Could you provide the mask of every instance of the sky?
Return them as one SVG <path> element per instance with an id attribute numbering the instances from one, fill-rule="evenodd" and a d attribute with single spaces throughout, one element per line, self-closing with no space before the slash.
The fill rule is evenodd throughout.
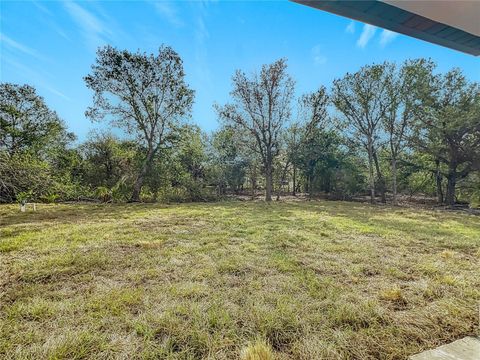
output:
<path id="1" fill-rule="evenodd" d="M 363 65 L 387 61 L 401 62 L 409 58 L 430 57 L 437 63 L 439 71 L 447 71 L 453 67 L 460 67 L 471 81 L 480 81 L 480 59 L 472 56 L 294 3 L 286 0 L 270 1 L 100 1 L 1 1 L 0 2 L 0 81 L 33 85 L 49 106 L 56 111 L 82 142 L 90 130 L 109 125 L 93 123 L 83 115 L 92 102 L 92 92 L 86 88 L 83 78 L 90 72 L 98 46 L 109 44 L 120 49 L 156 53 L 161 44 L 171 45 L 183 58 L 187 82 L 196 93 L 191 122 L 198 124 L 203 130 L 210 132 L 218 128 L 218 120 L 212 104 L 228 102 L 232 75 L 237 68 L 251 73 L 282 57 L 287 58 L 289 73 L 296 81 L 296 95 L 317 90 L 323 84 L 329 89 L 333 80 L 358 69 Z"/>

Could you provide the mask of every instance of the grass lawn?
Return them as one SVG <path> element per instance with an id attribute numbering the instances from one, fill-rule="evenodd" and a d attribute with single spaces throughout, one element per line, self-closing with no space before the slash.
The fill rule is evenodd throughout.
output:
<path id="1" fill-rule="evenodd" d="M 268 344 L 277 359 L 403 359 L 408 355 L 478 332 L 478 305 L 480 298 L 480 217 L 457 213 L 372 206 L 357 203 L 313 201 L 265 204 L 261 202 L 230 202 L 170 205 L 148 204 L 111 205 L 39 205 L 36 212 L 20 213 L 16 205 L 0 205 L 0 358 L 37 359 L 133 359 L 236 359 L 255 345 Z"/>

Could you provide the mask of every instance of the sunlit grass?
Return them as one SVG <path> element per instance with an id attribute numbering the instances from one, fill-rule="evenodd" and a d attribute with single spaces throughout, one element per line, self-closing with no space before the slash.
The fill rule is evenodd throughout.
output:
<path id="1" fill-rule="evenodd" d="M 477 304 L 480 300 L 480 217 L 452 212 L 368 206 L 357 203 L 312 201 L 284 203 L 239 202 L 169 205 L 147 204 L 113 205 L 41 205 L 36 212 L 21 213 L 14 205 L 0 205 L 0 358 L 71 359 L 91 358 L 194 359 L 346 359 L 403 359 L 408 355 L 467 335 L 478 334 Z"/>

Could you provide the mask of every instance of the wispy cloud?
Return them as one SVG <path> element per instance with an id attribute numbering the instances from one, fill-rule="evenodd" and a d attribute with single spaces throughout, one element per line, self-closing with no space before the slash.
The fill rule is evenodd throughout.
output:
<path id="1" fill-rule="evenodd" d="M 353 20 L 351 21 L 350 22 L 345 29 L 345 32 L 348 33 L 352 34 L 355 33 L 355 23 Z"/>
<path id="2" fill-rule="evenodd" d="M 108 27 L 105 23 L 92 13 L 74 2 L 69 1 L 64 3 L 65 8 L 72 18 L 82 30 L 88 46 L 94 49 L 100 45 L 106 42 L 107 39 L 111 38 L 112 34 Z"/>
<path id="3" fill-rule="evenodd" d="M 383 47 L 394 40 L 398 35 L 399 34 L 385 29 L 384 29 L 381 34 L 380 41 L 380 45 Z"/>
<path id="4" fill-rule="evenodd" d="M 357 41 L 357 46 L 361 48 L 364 48 L 372 38 L 373 37 L 375 33 L 377 28 L 374 26 L 369 24 L 365 24 L 363 28 L 362 32 L 358 40 Z"/>
<path id="5" fill-rule="evenodd" d="M 52 12 L 40 3 L 37 1 L 32 0 L 31 3 L 40 10 L 45 13 L 49 15 L 53 15 Z"/>
<path id="6" fill-rule="evenodd" d="M 4 45 L 15 51 L 31 56 L 39 60 L 44 61 L 48 59 L 42 55 L 37 51 L 31 48 L 16 41 L 2 33 L 0 33 L 0 42 Z"/>
<path id="7" fill-rule="evenodd" d="M 71 41 L 70 40 L 69 36 L 65 33 L 65 31 L 56 24 L 54 22 L 50 22 L 49 25 L 56 33 L 67 40 Z"/>
<path id="8" fill-rule="evenodd" d="M 50 78 L 54 77 L 51 74 L 43 70 L 39 72 L 34 70 L 31 66 L 26 66 L 16 60 L 10 56 L 6 56 L 3 54 L 2 59 L 7 63 L 17 69 L 20 76 L 24 78 L 29 83 L 31 83 L 52 93 L 68 101 L 72 99 L 60 91 L 50 85 L 49 81 L 46 80 L 46 77 Z M 42 71 L 43 75 L 39 73 Z"/>
<path id="9" fill-rule="evenodd" d="M 65 94 L 50 86 L 46 84 L 41 85 L 47 90 L 56 95 L 68 101 L 71 101 L 71 98 L 66 95 Z"/>
<path id="10" fill-rule="evenodd" d="M 322 53 L 320 44 L 313 47 L 311 51 L 312 52 L 313 60 L 314 64 L 317 66 L 325 64 L 327 61 L 327 57 Z"/>
<path id="11" fill-rule="evenodd" d="M 195 22 L 194 32 L 195 46 L 195 56 L 197 64 L 199 65 L 197 69 L 199 79 L 208 86 L 212 85 L 211 84 L 211 76 L 208 59 L 208 54 L 206 42 L 209 37 L 208 29 L 206 23 L 206 19 L 208 12 L 207 10 L 209 3 L 204 1 L 201 1 L 196 4 L 195 12 L 197 15 Z"/>
<path id="12" fill-rule="evenodd" d="M 31 1 L 32 4 L 41 12 L 43 16 L 40 17 L 41 21 L 43 22 L 53 30 L 59 35 L 67 40 L 71 40 L 70 39 L 64 30 L 56 23 L 55 18 L 55 14 L 51 11 L 45 6 L 39 2 L 37 1 Z"/>
<path id="13" fill-rule="evenodd" d="M 176 27 L 180 27 L 184 25 L 183 21 L 182 21 L 178 15 L 177 9 L 175 8 L 174 4 L 169 2 L 163 1 L 157 1 L 152 3 L 156 10 L 158 14 L 168 21 L 171 24 Z"/>

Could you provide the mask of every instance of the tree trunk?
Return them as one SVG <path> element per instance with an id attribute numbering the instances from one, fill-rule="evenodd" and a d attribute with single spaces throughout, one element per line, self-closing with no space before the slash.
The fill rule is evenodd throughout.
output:
<path id="1" fill-rule="evenodd" d="M 272 195 L 273 177 L 272 165 L 267 163 L 266 169 L 266 175 L 265 173 L 266 181 L 266 186 L 265 201 L 270 202 L 272 201 Z"/>
<path id="2" fill-rule="evenodd" d="M 289 163 L 288 160 L 285 164 L 285 166 L 282 171 L 281 176 L 279 187 L 277 193 L 277 199 L 275 200 L 279 201 L 280 200 L 281 192 L 283 188 L 284 185 L 283 185 L 287 177 L 288 167 Z"/>
<path id="3" fill-rule="evenodd" d="M 398 205 L 397 196 L 397 168 L 396 159 L 394 156 L 392 159 L 392 183 L 393 199 L 393 203 L 394 205 Z"/>
<path id="4" fill-rule="evenodd" d="M 253 176 L 251 176 L 251 197 L 253 201 L 255 198 L 256 182 L 255 177 Z"/>
<path id="5" fill-rule="evenodd" d="M 449 205 L 454 205 L 455 203 L 455 199 L 456 177 L 456 170 L 457 166 L 456 163 L 451 162 L 449 165 L 449 171 L 447 181 L 447 189 L 445 199 L 446 204 Z"/>
<path id="6" fill-rule="evenodd" d="M 314 192 L 313 185 L 313 177 L 310 173 L 308 176 L 308 189 L 309 199 L 312 199 L 313 197 L 313 190 Z"/>
<path id="7" fill-rule="evenodd" d="M 371 197 L 370 201 L 373 205 L 375 202 L 375 183 L 373 161 L 373 152 L 371 144 L 370 146 L 369 144 L 368 149 L 369 177 L 370 193 L 370 197 Z"/>
<path id="8" fill-rule="evenodd" d="M 150 149 L 147 154 L 147 156 L 143 164 L 140 172 L 134 184 L 132 195 L 130 201 L 131 202 L 140 202 L 140 196 L 144 181 L 145 177 L 147 174 L 149 170 L 155 154 L 155 150 L 154 149 Z"/>
<path id="9" fill-rule="evenodd" d="M 296 196 L 296 167 L 297 166 L 293 165 L 293 188 L 292 195 L 295 196 Z"/>
<path id="10" fill-rule="evenodd" d="M 439 204 L 443 204 L 444 200 L 442 185 L 442 176 L 440 170 L 440 163 L 438 159 L 436 161 L 436 171 L 435 176 L 436 184 L 437 200 Z"/>
<path id="11" fill-rule="evenodd" d="M 373 157 L 378 178 L 378 188 L 380 192 L 381 197 L 381 201 L 382 203 L 386 203 L 386 190 L 385 181 L 381 172 L 378 159 L 376 152 L 375 150 L 373 153 Z"/>

